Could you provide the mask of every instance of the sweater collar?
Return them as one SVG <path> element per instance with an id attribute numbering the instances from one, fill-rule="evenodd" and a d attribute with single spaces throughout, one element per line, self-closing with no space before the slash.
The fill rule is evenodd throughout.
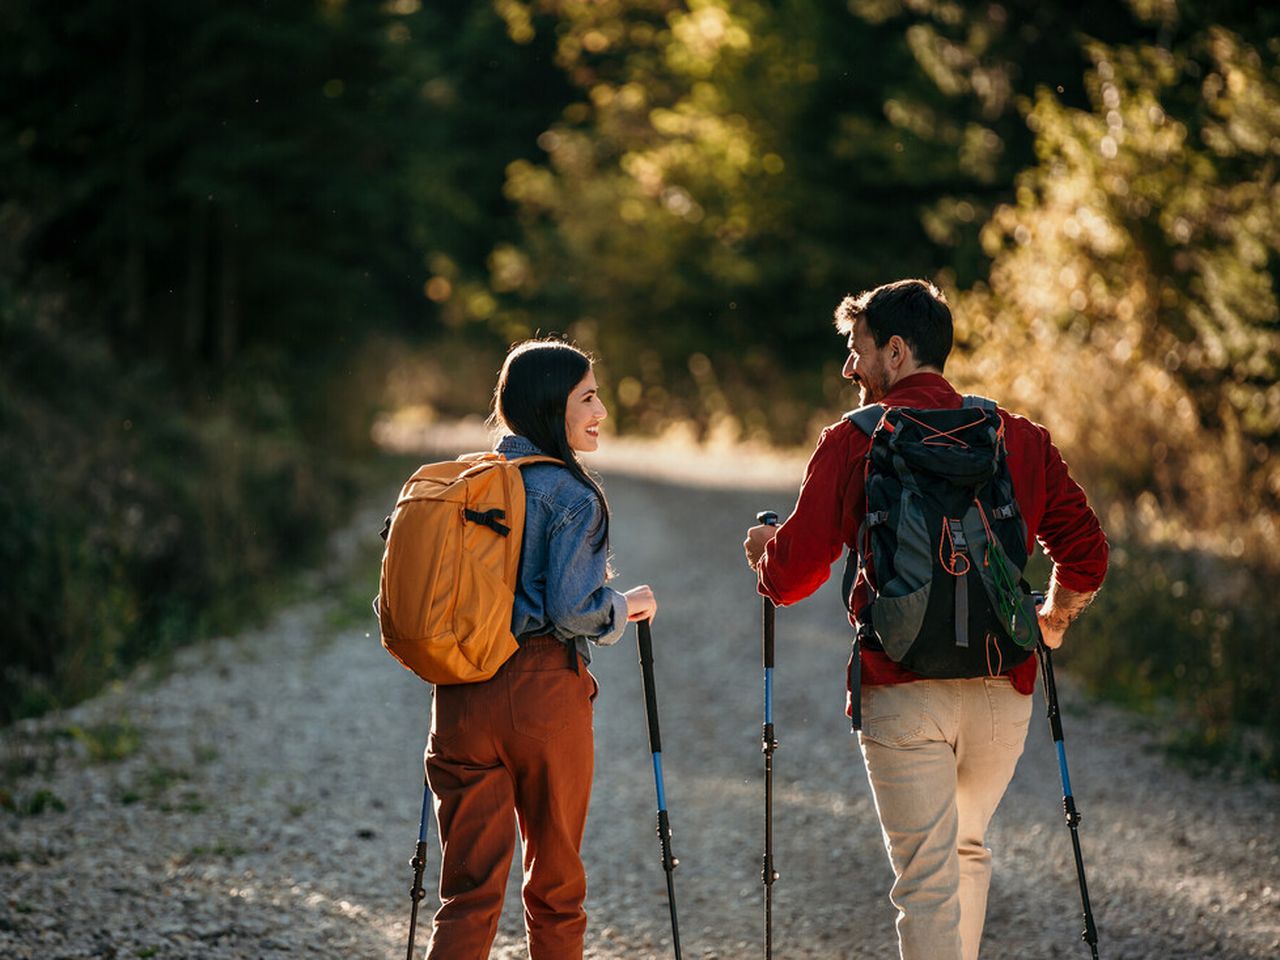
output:
<path id="1" fill-rule="evenodd" d="M 940 374 L 926 371 L 912 374 L 896 382 L 885 395 L 882 402 L 889 403 L 897 399 L 899 395 L 919 391 L 935 392 L 940 391 L 955 393 L 954 387 Z"/>

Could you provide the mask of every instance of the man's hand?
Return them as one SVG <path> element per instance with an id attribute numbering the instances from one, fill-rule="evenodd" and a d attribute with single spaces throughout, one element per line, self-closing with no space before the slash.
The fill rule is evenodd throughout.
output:
<path id="1" fill-rule="evenodd" d="M 751 569 L 755 570 L 768 542 L 777 534 L 779 527 L 775 525 L 761 524 L 749 528 L 743 545 L 747 563 Z"/>
<path id="2" fill-rule="evenodd" d="M 1068 624 L 1051 613 L 1047 615 L 1043 609 L 1038 612 L 1039 626 L 1043 641 L 1046 647 L 1055 650 L 1060 647 L 1063 641 L 1066 629 Z"/>
<path id="3" fill-rule="evenodd" d="M 1091 602 L 1096 592 L 1080 593 L 1063 588 L 1057 581 L 1055 577 L 1051 577 L 1047 598 L 1037 609 L 1039 624 L 1044 644 L 1050 649 L 1057 649 L 1063 643 L 1064 635 L 1068 627 Z"/>

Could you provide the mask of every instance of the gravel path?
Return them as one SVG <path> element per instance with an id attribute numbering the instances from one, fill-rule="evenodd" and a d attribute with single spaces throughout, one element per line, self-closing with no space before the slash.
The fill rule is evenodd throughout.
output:
<path id="1" fill-rule="evenodd" d="M 314 600 L 288 609 L 261 630 L 184 651 L 163 674 L 143 675 L 67 713 L 0 731 L 12 802 L 27 812 L 0 812 L 0 958 L 388 958 L 404 955 L 412 846 L 416 835 L 429 689 L 383 654 L 366 620 L 342 622 L 341 583 L 317 581 Z M 620 583 L 652 582 L 662 607 L 654 628 L 668 801 L 681 868 L 676 873 L 685 957 L 706 959 L 762 956 L 759 608 L 739 547 L 746 522 L 762 507 L 788 508 L 791 493 L 699 488 L 606 474 Z M 1064 683 L 1067 744 L 1103 958 L 1277 958 L 1280 951 L 1280 787 L 1193 779 L 1166 764 L 1125 714 L 1082 703 Z M 887 865 L 859 754 L 842 713 L 847 635 L 831 585 L 806 604 L 779 612 L 774 714 L 781 746 L 775 760 L 775 954 L 780 958 L 895 958 Z M 597 652 L 597 775 L 585 849 L 590 879 L 588 958 L 670 957 L 670 929 L 654 824 L 654 799 L 633 633 L 617 647 Z M 997 862 L 983 958 L 1088 957 L 1079 937 L 1079 902 L 1053 752 L 1039 700 L 1026 753 L 990 834 Z M 513 877 L 494 957 L 524 957 L 517 884 Z M 337 548 L 339 557 L 370 548 L 381 517 L 367 516 Z M 87 752 L 113 746 L 121 759 L 93 761 Z M 433 855 L 426 875 L 433 886 L 439 863 Z"/>

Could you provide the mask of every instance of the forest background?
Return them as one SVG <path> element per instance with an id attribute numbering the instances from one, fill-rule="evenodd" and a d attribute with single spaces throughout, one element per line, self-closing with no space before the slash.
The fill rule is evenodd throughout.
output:
<path id="1" fill-rule="evenodd" d="M 1280 9 L 1249 2 L 1177 0 L 847 0 L 499 0 L 464 3 L 334 0 L 9 2 L 0 14 L 0 465 L 0 723 L 75 702 L 140 661 L 261 614 L 349 512 L 376 458 L 371 427 L 483 412 L 505 346 L 533 333 L 563 332 L 600 355 L 600 381 L 617 431 L 725 444 L 804 446 L 850 402 L 830 314 L 842 295 L 904 276 L 930 276 L 948 291 L 958 322 L 952 379 L 1047 424 L 1098 508 L 1114 546 L 1110 581 L 1062 660 L 1092 690 L 1151 716 L 1172 748 L 1191 759 L 1280 777 L 1280 612 L 1271 596 L 1280 566 L 1280 290 Z"/>

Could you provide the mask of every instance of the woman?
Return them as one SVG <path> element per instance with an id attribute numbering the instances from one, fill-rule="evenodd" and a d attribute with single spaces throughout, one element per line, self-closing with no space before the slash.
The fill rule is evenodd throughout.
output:
<path id="1" fill-rule="evenodd" d="M 607 586 L 609 511 L 602 489 L 587 473 L 576 455 L 599 447 L 599 426 L 606 416 L 588 355 L 560 341 L 527 341 L 514 347 L 505 360 L 495 392 L 493 418 L 505 432 L 496 449 L 510 459 L 537 454 L 553 456 L 564 464 L 538 463 L 522 468 L 526 495 L 526 519 L 511 627 L 521 646 L 489 682 L 436 687 L 426 765 L 427 779 L 434 794 L 442 847 L 441 906 L 434 919 L 428 960 L 464 960 L 487 957 L 497 929 L 518 824 L 523 847 L 525 920 L 531 960 L 581 958 L 585 928 L 585 872 L 579 853 L 588 808 L 593 768 L 592 703 L 599 687 L 587 668 L 591 644 L 608 645 L 620 639 L 628 621 L 652 618 L 657 606 L 647 584 L 621 593 Z"/>

